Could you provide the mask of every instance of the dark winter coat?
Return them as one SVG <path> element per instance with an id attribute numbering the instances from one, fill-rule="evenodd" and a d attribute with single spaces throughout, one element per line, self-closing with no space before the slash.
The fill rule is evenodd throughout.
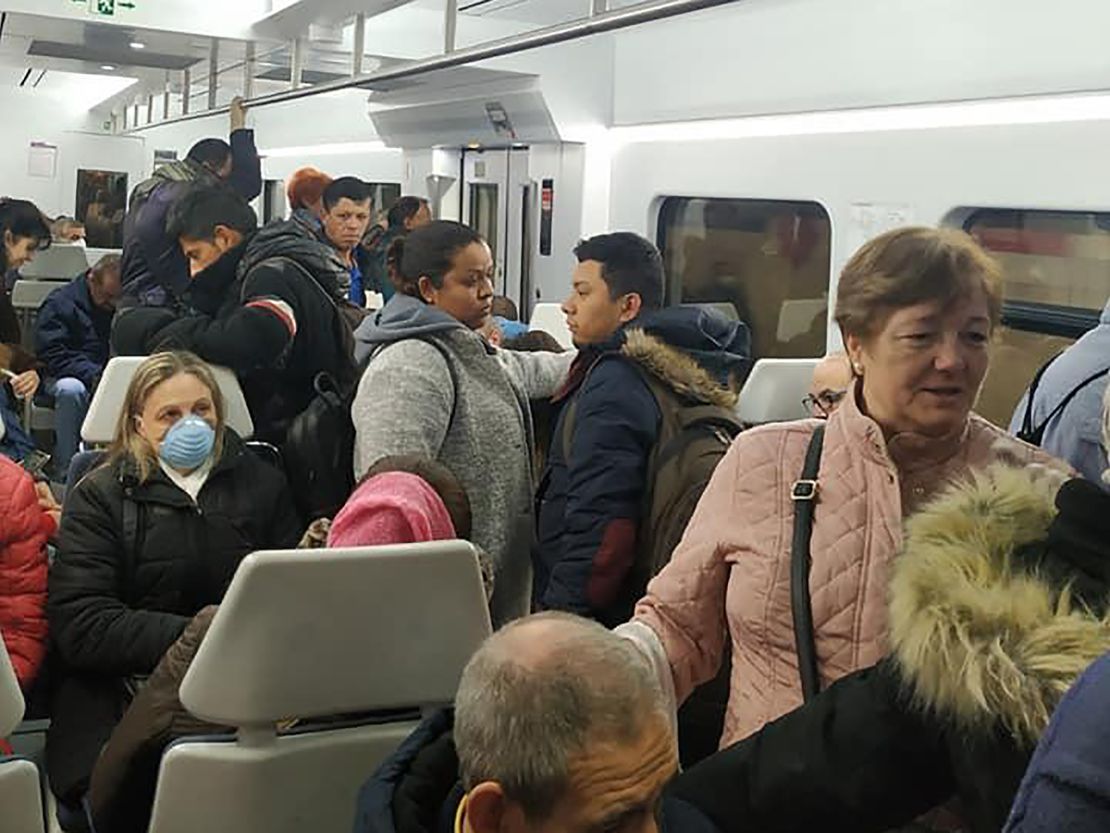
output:
<path id="1" fill-rule="evenodd" d="M 1005 833 L 1054 833 L 1061 830 L 1070 833 L 1099 833 L 1110 829 L 1110 727 L 1106 707 L 1110 699 L 1110 655 L 1106 655 L 1091 666 L 1065 696 L 1040 742 L 1018 792 Z"/>
<path id="2" fill-rule="evenodd" d="M 684 773 L 674 785 L 674 793 L 702 808 L 724 833 L 787 833 L 820 830 L 824 833 L 882 831 L 908 823 L 929 809 L 959 796 L 970 832 L 1001 831 L 1030 756 L 1060 698 L 1092 661 L 1110 648 L 1110 628 L 1105 609 L 1110 583 L 1110 497 L 1085 480 L 1064 483 L 1053 503 L 1051 486 L 1017 469 L 993 469 L 964 486 L 955 487 L 908 522 L 904 551 L 896 564 L 890 603 L 892 654 L 879 665 L 844 677 L 807 704 Z"/>
<path id="3" fill-rule="evenodd" d="M 44 364 L 46 375 L 54 379 L 75 378 L 82 382 L 90 392 L 94 389 L 109 358 L 109 344 L 113 312 L 96 306 L 93 302 L 89 291 L 87 275 L 83 274 L 67 284 L 51 292 L 39 309 L 35 325 L 35 348 L 38 358 Z"/>
<path id="4" fill-rule="evenodd" d="M 566 387 L 555 398 L 562 405 L 537 497 L 537 543 L 533 552 L 535 602 L 540 608 L 572 611 L 612 626 L 628 620 L 645 587 L 629 587 L 628 575 L 636 556 L 637 536 L 645 499 L 648 460 L 660 431 L 661 412 L 643 375 L 650 374 L 691 402 L 733 407 L 737 387 L 748 367 L 751 337 L 744 323 L 728 320 L 713 311 L 691 307 L 674 307 L 641 316 L 607 343 L 583 352 L 576 360 Z M 577 402 L 570 450 L 564 444 L 567 403 Z"/>
<path id="5" fill-rule="evenodd" d="M 121 268 L 125 307 L 134 305 L 177 308 L 182 295 L 189 286 L 189 267 L 177 241 L 166 233 L 166 221 L 171 207 L 189 186 L 201 184 L 226 185 L 248 202 L 256 198 L 262 190 L 261 163 L 254 141 L 253 131 L 244 129 L 231 132 L 232 174 L 225 184 L 205 167 L 188 159 L 169 163 L 158 168 L 151 178 L 139 184 L 132 193 L 124 226 L 124 242 Z"/>
<path id="6" fill-rule="evenodd" d="M 207 361 L 231 368 L 240 379 L 258 439 L 281 445 L 291 419 L 304 410 L 315 395 L 314 378 L 324 370 L 345 386 L 354 382 L 353 338 L 337 307 L 334 263 L 329 249 L 292 229 L 290 223 L 281 222 L 264 227 L 194 278 L 186 297 L 195 312 L 180 319 L 164 310 L 134 309 L 120 313 L 113 329 L 113 346 L 120 355 L 144 355 L 164 349 L 190 350 Z"/>
<path id="7" fill-rule="evenodd" d="M 242 557 L 258 549 L 295 547 L 302 532 L 283 473 L 257 457 L 229 429 L 224 450 L 195 502 L 157 468 L 145 482 L 139 482 L 136 463 L 127 457 L 87 474 L 68 496 L 59 537 L 60 548 L 49 578 L 48 614 L 52 638 L 60 659 L 59 681 L 47 743 L 47 769 L 54 792 L 71 804 L 85 790 L 94 761 L 126 706 L 128 679 L 149 675 L 192 617 L 205 606 L 219 603 Z M 137 534 L 130 553 L 124 535 L 124 503 L 128 498 L 136 504 Z"/>
<path id="8" fill-rule="evenodd" d="M 454 833 L 456 814 L 464 793 L 459 777 L 459 763 L 452 737 L 453 711 L 441 710 L 425 720 L 360 790 L 353 833 Z M 704 815 L 684 801 L 665 794 L 660 808 L 659 825 L 661 833 L 717 833 Z"/>

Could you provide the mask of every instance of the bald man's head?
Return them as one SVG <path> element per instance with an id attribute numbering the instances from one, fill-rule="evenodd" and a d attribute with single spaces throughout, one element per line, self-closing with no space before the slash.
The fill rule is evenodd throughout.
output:
<path id="1" fill-rule="evenodd" d="M 650 665 L 635 645 L 591 621 L 560 613 L 543 613 L 514 622 L 491 637 L 471 660 L 463 674 L 456 700 L 455 737 L 464 787 L 472 791 L 484 784 L 495 784 L 507 800 L 520 806 L 524 818 L 536 823 L 568 803 L 567 811 L 582 812 L 596 804 L 596 812 L 604 815 L 604 769 L 600 762 L 608 760 L 611 771 L 642 767 L 649 761 L 654 773 L 624 773 L 641 779 L 648 793 L 658 781 L 660 791 L 677 764 L 674 740 L 663 695 Z M 591 761 L 590 774 L 577 777 L 583 761 Z M 573 802 L 562 801 L 570 791 L 577 791 Z"/>
<path id="2" fill-rule="evenodd" d="M 829 416 L 838 408 L 853 380 L 853 374 L 849 358 L 845 353 L 831 353 L 820 361 L 814 369 L 807 401 L 816 416 Z"/>

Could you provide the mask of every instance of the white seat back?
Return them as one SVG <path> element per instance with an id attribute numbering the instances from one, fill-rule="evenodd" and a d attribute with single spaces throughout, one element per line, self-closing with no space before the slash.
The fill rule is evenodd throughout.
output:
<path id="1" fill-rule="evenodd" d="M 755 364 L 740 393 L 737 408 L 738 419 L 744 424 L 759 424 L 794 420 L 810 416 L 803 403 L 811 383 L 813 371 L 820 359 L 760 359 Z"/>
<path id="2" fill-rule="evenodd" d="M 375 725 L 329 728 L 326 723 L 300 733 L 276 735 L 273 724 L 288 717 L 306 718 L 445 705 L 452 702 L 464 666 L 491 628 L 475 549 L 464 541 L 367 548 L 254 553 L 243 561 L 180 689 L 181 701 L 192 713 L 214 723 L 238 727 L 237 741 L 202 740 L 176 743 L 163 758 L 150 833 L 183 833 L 198 830 L 222 833 L 350 832 L 358 788 L 416 725 L 410 713 Z"/>
<path id="3" fill-rule="evenodd" d="M 53 244 L 50 248 L 38 253 L 30 263 L 20 268 L 20 274 L 23 278 L 52 281 L 71 280 L 86 271 L 90 266 L 89 255 L 84 247 L 70 244 Z"/>
<path id="4" fill-rule="evenodd" d="M 46 299 L 48 295 L 60 287 L 60 283 L 44 280 L 18 280 L 13 287 L 11 295 L 12 306 L 17 309 L 37 311 Z"/>
<path id="5" fill-rule="evenodd" d="M 567 349 L 571 349 L 573 345 L 572 337 L 566 323 L 566 318 L 561 309 L 561 305 L 557 303 L 537 303 L 534 308 L 529 326 L 530 330 L 542 330 L 553 336 L 560 345 Z"/>
<path id="6" fill-rule="evenodd" d="M 113 442 L 127 390 L 133 376 L 146 357 L 115 357 L 109 361 L 93 396 L 81 430 L 82 439 L 87 443 L 101 445 Z M 224 397 L 226 408 L 226 424 L 244 439 L 249 439 L 253 434 L 253 424 L 240 384 L 234 374 L 226 368 L 210 366 Z"/>
<path id="7" fill-rule="evenodd" d="M 38 770 L 30 761 L 19 759 L 0 759 L 0 828 L 6 833 L 43 833 L 45 826 L 41 787 Z M 24 702 L 14 670 L 3 642 L 0 637 L 0 738 L 4 738 L 16 728 L 22 719 L 24 711 Z"/>

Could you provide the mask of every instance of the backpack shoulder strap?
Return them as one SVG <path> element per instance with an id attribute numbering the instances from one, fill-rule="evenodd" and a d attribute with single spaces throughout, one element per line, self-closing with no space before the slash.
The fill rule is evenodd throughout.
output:
<path id="1" fill-rule="evenodd" d="M 791 601 L 796 650 L 804 699 L 807 703 L 819 693 L 820 688 L 809 580 L 811 557 L 810 549 L 814 512 L 819 490 L 818 476 L 825 432 L 825 424 L 816 428 L 810 438 L 800 479 L 794 483 L 791 494 L 794 505 L 794 519 L 791 558 Z"/>
<path id="2" fill-rule="evenodd" d="M 1066 408 L 1069 403 L 1084 389 L 1094 381 L 1110 373 L 1110 368 L 1105 368 L 1087 377 L 1069 391 L 1066 395 L 1052 410 L 1045 418 L 1027 437 L 1024 433 L 1024 423 L 1021 438 L 1035 445 L 1040 446 L 1049 423 Z M 1030 394 L 1030 404 L 1032 401 L 1032 388 Z"/>
<path id="3" fill-rule="evenodd" d="M 1062 353 L 1058 353 L 1046 361 L 1038 370 L 1032 379 L 1028 393 L 1025 410 L 1020 431 L 1018 436 L 1023 439 L 1031 437 L 1036 433 L 1033 424 L 1033 410 L 1035 397 L 1041 381 L 1045 373 Z M 1043 427 L 1040 432 L 1043 434 Z M 1039 442 L 1034 444 L 1039 445 Z"/>

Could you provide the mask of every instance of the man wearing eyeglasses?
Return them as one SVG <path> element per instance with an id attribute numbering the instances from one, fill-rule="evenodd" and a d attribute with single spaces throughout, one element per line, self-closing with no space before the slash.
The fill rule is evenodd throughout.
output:
<path id="1" fill-rule="evenodd" d="M 853 378 L 851 366 L 846 354 L 839 352 L 827 356 L 817 364 L 814 370 L 809 393 L 803 401 L 812 416 L 821 419 L 826 419 L 837 409 L 847 394 Z"/>

